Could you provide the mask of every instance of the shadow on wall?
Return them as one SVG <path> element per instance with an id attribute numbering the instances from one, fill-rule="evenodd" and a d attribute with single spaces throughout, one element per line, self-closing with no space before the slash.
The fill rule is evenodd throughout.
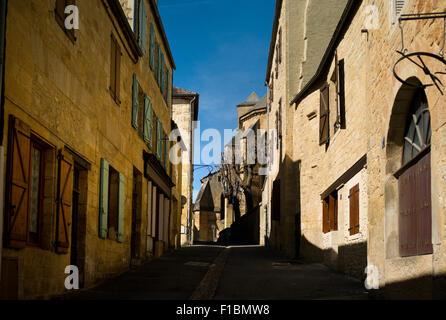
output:
<path id="1" fill-rule="evenodd" d="M 352 277 L 365 281 L 367 276 L 365 272 L 367 265 L 367 242 L 363 242 L 350 245 L 339 246 L 338 253 L 332 249 L 322 249 L 309 242 L 305 237 L 301 237 L 301 256 L 304 261 L 313 262 L 322 262 L 331 268 Z M 371 299 L 409 299 L 413 300 L 426 299 L 446 299 L 446 274 L 442 274 L 437 276 L 430 276 L 419 277 L 398 282 L 388 283 L 383 287 L 378 290 L 371 290 L 369 295 Z"/>
<path id="2" fill-rule="evenodd" d="M 279 166 L 279 171 L 275 179 L 271 181 L 271 188 L 274 184 L 273 181 L 280 181 L 280 186 L 277 191 L 273 188 L 270 195 L 271 217 L 271 229 L 270 237 L 266 239 L 266 243 L 279 254 L 289 258 L 298 258 L 300 254 L 301 242 L 301 169 L 301 161 L 293 161 L 289 156 L 285 156 Z M 275 199 L 280 200 L 279 204 L 275 204 Z"/>
<path id="3" fill-rule="evenodd" d="M 231 242 L 236 243 L 256 245 L 260 244 L 260 208 L 261 207 L 257 206 L 249 213 L 241 217 L 234 222 L 231 227 Z"/>
<path id="4" fill-rule="evenodd" d="M 306 239 L 304 235 L 301 238 L 301 258 L 307 261 L 314 262 L 321 262 L 333 269 L 346 274 L 347 275 L 364 281 L 366 278 L 365 270 L 367 266 L 367 242 L 363 242 L 340 246 L 338 248 L 337 252 L 331 248 L 327 249 L 322 249 L 316 246 Z"/>

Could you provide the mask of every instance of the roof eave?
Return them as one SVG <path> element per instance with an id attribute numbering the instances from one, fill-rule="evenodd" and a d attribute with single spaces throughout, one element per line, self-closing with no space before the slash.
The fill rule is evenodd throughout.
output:
<path id="1" fill-rule="evenodd" d="M 176 66 L 173 57 L 171 50 L 162 21 L 158 8 L 158 6 L 156 2 L 156 0 L 149 0 L 150 4 L 153 11 L 155 15 L 155 19 L 159 29 L 162 36 L 164 45 L 173 69 L 174 70 L 176 70 Z M 119 0 L 114 0 L 117 1 Z"/>
<path id="2" fill-rule="evenodd" d="M 284 0 L 277 0 L 276 2 L 276 6 L 274 20 L 272 33 L 269 52 L 267 71 L 266 75 L 265 84 L 269 83 L 272 66 L 272 64 L 274 53 L 275 44 L 277 39 L 277 35 L 279 23 L 283 1 Z"/>

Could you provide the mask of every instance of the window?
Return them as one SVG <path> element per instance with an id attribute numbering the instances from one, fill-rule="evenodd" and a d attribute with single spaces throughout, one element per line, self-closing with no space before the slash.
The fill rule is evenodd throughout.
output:
<path id="1" fill-rule="evenodd" d="M 65 13 L 65 8 L 70 5 L 75 5 L 75 0 L 56 0 L 55 17 L 56 20 L 59 25 L 68 37 L 72 42 L 75 42 L 76 38 L 75 39 L 74 29 L 69 30 L 65 28 L 65 20 L 67 16 Z"/>
<path id="2" fill-rule="evenodd" d="M 338 197 L 337 190 L 323 200 L 323 233 L 328 233 L 332 231 L 338 231 Z"/>
<path id="3" fill-rule="evenodd" d="M 40 244 L 40 235 L 42 219 L 43 196 L 44 176 L 44 148 L 36 142 L 34 140 L 31 144 L 31 164 L 30 184 L 29 188 L 30 192 L 30 201 L 28 229 L 28 242 L 32 244 Z"/>
<path id="4" fill-rule="evenodd" d="M 320 92 L 320 111 L 319 118 L 320 116 L 319 137 L 320 145 L 328 144 L 330 135 L 329 128 L 329 86 L 327 82 L 321 89 Z"/>
<path id="5" fill-rule="evenodd" d="M 120 71 L 121 65 L 120 67 L 122 53 L 120 48 L 118 42 L 112 34 L 111 39 L 111 54 L 110 67 L 111 65 L 110 72 L 110 92 L 112 97 L 117 104 L 120 104 Z"/>
<path id="6" fill-rule="evenodd" d="M 109 165 L 108 161 L 102 158 L 101 163 L 100 195 L 100 202 L 99 206 L 100 210 L 99 229 L 99 236 L 104 239 L 108 239 L 119 242 L 124 242 L 125 193 L 125 179 L 123 175 Z"/>
<path id="7" fill-rule="evenodd" d="M 349 199 L 350 225 L 349 229 L 350 235 L 354 235 L 359 233 L 360 232 L 359 207 L 359 184 L 351 189 L 350 190 L 349 195 Z"/>
<path id="8" fill-rule="evenodd" d="M 407 164 L 419 154 L 431 145 L 431 135 L 432 135 L 430 122 L 430 113 L 427 104 L 427 102 L 422 92 L 419 92 L 414 99 L 414 104 L 408 118 L 407 129 L 404 140 L 403 159 L 403 166 Z"/>

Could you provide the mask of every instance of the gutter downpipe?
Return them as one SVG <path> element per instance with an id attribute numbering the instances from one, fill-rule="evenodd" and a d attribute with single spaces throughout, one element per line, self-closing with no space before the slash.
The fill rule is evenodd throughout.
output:
<path id="1" fill-rule="evenodd" d="M 270 198 L 270 158 L 269 154 L 270 150 L 270 142 L 269 144 L 270 138 L 270 105 L 271 104 L 267 103 L 267 149 L 267 182 L 267 201 L 265 209 L 266 209 L 265 216 L 265 246 L 269 248 L 269 220 Z M 270 94 L 268 89 L 268 91 L 267 98 L 269 103 Z M 265 86 L 268 87 L 268 84 L 265 80 Z"/>
<path id="2" fill-rule="evenodd" d="M 193 119 L 194 117 L 192 116 L 193 110 L 192 112 L 193 105 L 196 100 L 196 96 L 194 96 L 190 103 L 191 113 L 190 121 L 191 135 L 190 140 L 191 138 L 190 145 L 190 155 L 189 159 L 190 165 L 190 171 L 192 183 L 192 188 L 190 185 L 188 186 L 189 190 L 189 196 L 192 198 L 188 200 L 188 205 L 187 228 L 187 233 L 189 245 L 193 245 L 192 232 L 193 228 L 193 224 L 192 222 L 193 218 L 192 211 L 192 207 L 191 203 L 193 202 L 193 184 L 194 176 L 193 178 L 194 172 L 193 168 L 194 156 L 194 147 L 193 149 L 194 141 L 194 132 L 195 128 L 193 126 Z"/>

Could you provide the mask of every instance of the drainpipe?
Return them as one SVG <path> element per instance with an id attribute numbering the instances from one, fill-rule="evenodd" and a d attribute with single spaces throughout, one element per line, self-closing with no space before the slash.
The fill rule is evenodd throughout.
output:
<path id="1" fill-rule="evenodd" d="M 269 153 L 270 149 L 269 148 L 270 134 L 269 130 L 270 126 L 270 105 L 271 104 L 267 103 L 267 156 L 267 199 L 265 217 L 265 246 L 269 246 L 269 220 L 270 198 L 270 158 Z M 267 99 L 269 103 L 270 94 L 268 89 Z M 265 86 L 268 87 L 268 84 L 265 80 Z"/>
<path id="2" fill-rule="evenodd" d="M 0 26 L 0 82 L 1 97 L 0 132 L 0 272 L 2 268 L 2 250 L 3 244 L 2 242 L 3 238 L 4 196 L 5 189 L 4 187 L 5 181 L 4 177 L 5 175 L 4 166 L 5 168 L 4 157 L 3 132 L 4 132 L 4 100 L 5 102 L 4 93 L 4 74 L 5 66 L 6 30 L 7 2 L 7 0 L 0 0 L 0 20 L 2 23 Z M 0 273 L 0 282 L 1 280 L 1 271 Z"/>
<path id="3" fill-rule="evenodd" d="M 190 147 L 189 145 L 190 153 L 189 161 L 190 163 L 190 169 L 189 169 L 191 176 L 192 181 L 193 179 L 193 173 L 194 175 L 193 167 L 194 151 L 193 147 L 194 141 L 194 136 L 193 119 L 192 112 L 193 104 L 196 100 L 196 96 L 191 100 L 190 105 L 191 114 L 190 121 L 190 127 L 191 131 L 190 136 Z M 193 187 L 192 185 L 192 189 L 190 185 L 188 186 L 189 190 L 189 194 L 190 198 L 188 202 L 188 212 L 187 223 L 188 241 L 191 246 L 193 244 L 192 233 L 193 227 L 192 218 L 193 220 L 192 212 L 192 208 L 191 204 L 193 200 Z"/>

